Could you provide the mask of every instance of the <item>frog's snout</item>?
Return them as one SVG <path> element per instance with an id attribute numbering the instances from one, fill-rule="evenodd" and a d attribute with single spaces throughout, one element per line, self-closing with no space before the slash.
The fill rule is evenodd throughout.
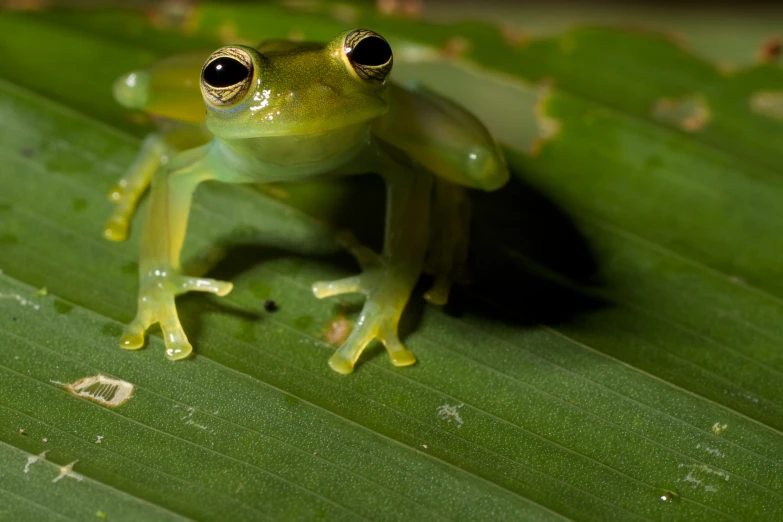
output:
<path id="1" fill-rule="evenodd" d="M 119 78 L 114 82 L 113 89 L 114 98 L 121 106 L 131 109 L 144 109 L 147 103 L 149 94 L 149 73 L 145 71 L 133 71 Z"/>

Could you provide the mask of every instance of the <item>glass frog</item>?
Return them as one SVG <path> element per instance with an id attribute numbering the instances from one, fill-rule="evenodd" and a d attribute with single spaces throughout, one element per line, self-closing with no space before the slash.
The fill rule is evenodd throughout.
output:
<path id="1" fill-rule="evenodd" d="M 386 183 L 385 243 L 380 254 L 360 244 L 349 235 L 341 235 L 345 248 L 356 258 L 362 273 L 335 281 L 314 283 L 311 290 L 319 298 L 359 292 L 367 297 L 351 334 L 328 362 L 339 373 L 351 373 L 364 348 L 373 340 L 381 340 L 395 366 L 409 366 L 417 360 L 398 338 L 398 322 L 422 271 L 434 274 L 434 284 L 424 297 L 433 304 L 445 304 L 451 285 L 465 275 L 470 209 L 466 188 L 496 190 L 508 180 L 507 164 L 499 147 L 478 119 L 460 106 L 423 88 L 399 86 L 389 81 L 393 60 L 392 48 L 381 35 L 362 28 L 341 33 L 326 44 L 269 41 L 255 48 L 241 45 L 221 47 L 205 60 L 198 54 L 174 56 L 120 78 L 115 85 L 115 98 L 124 106 L 180 122 L 169 131 L 148 135 L 133 165 L 109 195 L 116 205 L 103 233 L 110 240 L 123 240 L 140 195 L 151 185 L 150 202 L 142 233 L 139 269 L 140 283 L 137 314 L 119 341 L 124 349 L 138 349 L 144 344 L 145 332 L 154 323 L 160 323 L 169 360 L 185 358 L 193 351 L 179 320 L 174 297 L 193 290 L 224 296 L 232 290 L 232 283 L 182 274 L 180 260 L 193 193 L 201 182 L 252 183 L 296 181 L 315 177 L 378 173 Z"/>

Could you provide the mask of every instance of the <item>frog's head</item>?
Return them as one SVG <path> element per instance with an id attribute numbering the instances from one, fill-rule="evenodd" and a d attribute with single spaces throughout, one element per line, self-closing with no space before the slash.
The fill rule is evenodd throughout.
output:
<path id="1" fill-rule="evenodd" d="M 267 46 L 264 54 L 250 47 L 236 45 L 220 48 L 208 58 L 201 72 L 201 89 L 207 109 L 206 123 L 212 133 L 220 138 L 238 138 L 306 134 L 320 134 L 357 124 L 368 123 L 386 113 L 388 106 L 386 81 L 392 68 L 392 51 L 385 39 L 370 30 L 358 29 L 342 33 L 325 45 L 309 44 L 288 44 Z"/>

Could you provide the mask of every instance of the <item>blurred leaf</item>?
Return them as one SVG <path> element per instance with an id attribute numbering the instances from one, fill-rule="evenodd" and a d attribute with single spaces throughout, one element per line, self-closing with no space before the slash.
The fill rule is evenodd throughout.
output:
<path id="1" fill-rule="evenodd" d="M 169 519 L 385 519 L 771 520 L 783 517 L 783 350 L 783 288 L 780 281 L 783 183 L 779 142 L 783 122 L 750 103 L 756 93 L 783 91 L 783 72 L 766 66 L 725 74 L 663 38 L 640 32 L 587 28 L 514 46 L 497 29 L 474 22 L 445 26 L 377 16 L 368 11 L 313 2 L 309 13 L 271 5 L 206 5 L 184 17 L 187 36 L 154 27 L 164 22 L 127 13 L 2 14 L 0 22 L 0 268 L 0 519 L 146 520 Z M 180 311 L 198 355 L 185 363 L 167 363 L 155 335 L 140 353 L 117 348 L 118 333 L 135 311 L 137 230 L 126 245 L 102 241 L 99 230 L 110 209 L 104 193 L 130 162 L 149 123 L 113 105 L 110 86 L 116 76 L 174 50 L 214 46 L 226 39 L 249 41 L 293 35 L 322 40 L 351 25 L 368 25 L 386 34 L 399 51 L 402 78 L 421 72 L 426 82 L 473 108 L 506 141 L 515 181 L 495 194 L 476 194 L 472 287 L 457 291 L 446 311 L 423 305 L 418 293 L 409 307 L 406 342 L 422 362 L 408 369 L 394 369 L 379 348 L 368 350 L 353 376 L 337 376 L 325 364 L 334 347 L 322 340 L 332 321 L 352 318 L 361 300 L 318 301 L 310 294 L 309 283 L 356 270 L 331 240 L 333 227 L 353 227 L 368 243 L 379 241 L 381 188 L 372 178 L 274 187 L 260 192 L 247 187 L 206 185 L 195 202 L 185 257 L 191 266 L 217 259 L 214 276 L 232 278 L 237 288 L 225 299 L 188 295 L 180 300 Z M 133 398 L 114 408 L 72 396 L 62 384 L 101 374 L 133 384 Z M 513 114 L 532 114 L 537 81 L 547 81 L 536 113 L 551 134 L 530 152 L 531 122 L 509 122 Z M 51 482 L 73 460 L 73 475 Z M 271 297 L 280 310 L 266 313 L 262 303 Z M 46 449 L 46 461 L 25 463 Z"/>

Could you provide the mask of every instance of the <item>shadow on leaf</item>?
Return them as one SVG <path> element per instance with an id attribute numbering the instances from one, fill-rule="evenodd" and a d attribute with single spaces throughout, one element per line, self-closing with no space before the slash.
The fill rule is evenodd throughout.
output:
<path id="1" fill-rule="evenodd" d="M 455 288 L 446 311 L 453 314 L 468 313 L 519 324 L 554 324 L 567 322 L 579 315 L 601 307 L 607 304 L 584 289 L 600 287 L 597 262 L 586 240 L 575 226 L 571 218 L 547 197 L 515 176 L 505 187 L 495 193 L 473 192 L 474 211 L 469 260 L 472 281 L 469 286 Z"/>
<path id="2" fill-rule="evenodd" d="M 606 304 L 584 289 L 597 287 L 597 263 L 588 244 L 568 216 L 543 194 L 514 176 L 503 189 L 490 193 L 471 191 L 474 208 L 469 259 L 471 285 L 454 287 L 444 312 L 456 316 L 467 314 L 521 326 L 540 324 L 561 324 Z M 361 242 L 377 250 L 381 249 L 384 226 L 384 186 L 377 176 L 362 176 L 328 182 L 329 201 L 313 206 L 313 192 L 325 190 L 321 184 L 286 185 L 287 203 L 310 213 L 336 230 L 351 229 Z M 308 256 L 255 243 L 245 238 L 238 244 L 227 238 L 222 245 L 224 255 L 208 272 L 209 277 L 230 281 L 258 264 L 281 258 L 299 258 L 324 263 L 348 274 L 359 271 L 349 254 L 341 253 L 318 256 Z M 201 313 L 225 313 L 253 322 L 263 320 L 260 314 L 224 304 L 220 300 L 192 293 L 182 299 L 183 320 L 195 340 L 198 334 Z M 432 277 L 425 275 L 417 286 L 400 324 L 400 333 L 403 338 L 417 328 L 426 305 L 422 296 L 432 282 Z M 363 361 L 381 353 L 379 346 L 369 347 Z M 341 311 L 350 316 L 359 312 L 361 306 L 348 306 Z"/>

